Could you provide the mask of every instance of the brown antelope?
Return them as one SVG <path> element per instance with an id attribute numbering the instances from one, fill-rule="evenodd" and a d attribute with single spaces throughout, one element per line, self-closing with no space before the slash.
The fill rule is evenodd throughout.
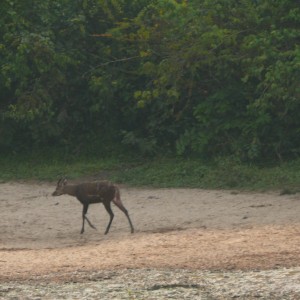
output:
<path id="1" fill-rule="evenodd" d="M 103 203 L 106 210 L 110 216 L 110 219 L 106 229 L 105 234 L 109 232 L 110 227 L 113 220 L 114 216 L 113 212 L 111 208 L 111 201 L 122 211 L 123 211 L 127 218 L 131 229 L 131 233 L 133 233 L 134 229 L 130 218 L 128 212 L 121 202 L 120 196 L 120 192 L 118 187 L 112 183 L 108 181 L 101 181 L 97 182 L 83 183 L 75 185 L 67 185 L 67 180 L 64 178 L 62 178 L 58 181 L 56 189 L 51 196 L 58 196 L 66 194 L 76 197 L 80 201 L 83 206 L 82 217 L 82 224 L 81 235 L 84 231 L 85 219 L 88 223 L 93 229 L 96 229 L 89 220 L 86 215 L 88 210 L 89 204 L 99 203 Z"/>

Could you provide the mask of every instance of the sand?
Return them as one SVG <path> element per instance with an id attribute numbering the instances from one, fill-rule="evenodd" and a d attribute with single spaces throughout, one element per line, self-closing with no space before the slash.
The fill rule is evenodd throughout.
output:
<path id="1" fill-rule="evenodd" d="M 85 233 L 80 235 L 82 206 L 76 198 L 65 195 L 58 197 L 51 196 L 56 184 L 44 183 L 0 183 L 0 280 L 4 281 L 30 279 L 47 274 L 54 274 L 57 279 L 70 272 L 91 272 L 101 270 L 151 268 L 221 270 L 264 270 L 300 266 L 300 194 L 280 196 L 277 192 L 260 193 L 214 190 L 188 189 L 139 189 L 120 186 L 123 203 L 128 210 L 135 228 L 135 233 L 131 234 L 126 217 L 116 206 L 112 206 L 115 217 L 108 235 L 103 235 L 109 218 L 102 204 L 94 204 L 89 207 L 88 217 L 98 230 L 91 229 L 86 223 Z"/>

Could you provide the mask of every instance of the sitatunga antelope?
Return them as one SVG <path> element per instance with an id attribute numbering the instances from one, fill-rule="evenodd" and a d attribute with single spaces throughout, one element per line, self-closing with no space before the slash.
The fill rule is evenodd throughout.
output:
<path id="1" fill-rule="evenodd" d="M 119 188 L 114 184 L 108 181 L 89 182 L 85 183 L 76 184 L 67 184 L 66 178 L 61 178 L 57 183 L 56 190 L 52 194 L 52 196 L 59 196 L 65 194 L 76 197 L 80 201 L 83 206 L 82 217 L 82 224 L 81 235 L 84 231 L 85 219 L 93 229 L 96 229 L 94 225 L 89 220 L 86 215 L 90 204 L 99 203 L 103 203 L 106 210 L 110 216 L 110 219 L 104 234 L 108 234 L 110 227 L 114 217 L 114 214 L 111 208 L 111 201 L 122 211 L 123 211 L 127 218 L 131 229 L 131 233 L 135 232 L 127 210 L 124 206 L 121 201 Z"/>

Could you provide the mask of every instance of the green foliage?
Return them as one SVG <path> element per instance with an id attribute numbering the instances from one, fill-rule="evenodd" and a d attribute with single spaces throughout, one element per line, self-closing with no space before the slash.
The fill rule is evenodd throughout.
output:
<path id="1" fill-rule="evenodd" d="M 145 10 L 138 20 L 140 27 L 138 34 L 149 42 L 143 42 L 151 56 L 146 59 L 142 69 L 151 81 L 146 90 L 139 92 L 138 106 L 146 112 L 149 122 L 145 122 L 145 130 L 149 136 L 158 136 L 149 125 L 154 123 L 158 125 L 164 136 L 163 141 L 172 146 L 176 141 L 177 154 L 196 153 L 203 155 L 217 155 L 221 153 L 234 154 L 244 159 L 259 159 L 265 157 L 276 157 L 298 153 L 299 147 L 297 136 L 299 129 L 298 119 L 293 115 L 299 111 L 299 60 L 299 49 L 297 42 L 300 33 L 298 28 L 300 17 L 298 6 L 288 1 L 281 2 L 261 1 L 257 3 L 253 1 L 192 1 L 188 4 L 171 1 L 165 2 L 155 2 Z"/>
<path id="2" fill-rule="evenodd" d="M 243 163 L 234 158 L 226 157 L 219 157 L 213 160 L 204 160 L 192 158 L 191 159 L 173 158 L 162 158 L 150 161 L 145 161 L 127 168 L 123 166 L 122 170 L 111 173 L 111 177 L 114 181 L 134 186 L 148 186 L 160 188 L 179 188 L 184 187 L 193 188 L 216 189 L 226 189 L 249 190 L 266 191 L 270 190 L 299 192 L 299 186 L 300 178 L 298 170 L 299 168 L 299 159 L 291 162 L 271 165 L 255 165 L 248 163 Z"/>
<path id="3" fill-rule="evenodd" d="M 193 188 L 218 189 L 257 190 L 261 191 L 272 190 L 281 191 L 282 194 L 299 192 L 300 177 L 299 173 L 300 159 L 287 162 L 269 165 L 256 165 L 248 163 L 243 163 L 234 157 L 220 157 L 210 160 L 204 160 L 197 158 L 162 157 L 154 159 L 147 159 L 140 157 L 124 156 L 104 157 L 98 154 L 78 156 L 60 152 L 48 153 L 37 152 L 29 154 L 4 156 L 0 157 L 1 172 L 0 177 L 0 182 L 15 180 L 24 180 L 55 181 L 61 176 L 66 176 L 70 179 L 93 180 L 101 178 L 109 179 L 119 183 L 135 186 L 147 186 L 161 188 L 171 187 L 176 188 L 184 187 Z"/>
<path id="4" fill-rule="evenodd" d="M 42 146 L 62 148 L 69 153 L 107 153 L 115 149 L 152 156 L 162 151 L 187 157 L 193 154 L 203 158 L 233 155 L 245 161 L 299 156 L 300 104 L 299 100 L 300 56 L 299 37 L 300 9 L 297 1 L 209 0 L 198 1 L 172 0 L 104 0 L 63 1 L 53 0 L 32 3 L 25 0 L 3 0 L 0 21 L 0 143 L 1 151 L 25 152 Z"/>
<path id="5" fill-rule="evenodd" d="M 19 154 L 12 154 L 0 157 L 1 172 L 0 177 L 0 181 L 23 180 L 41 180 L 54 181 L 62 176 L 66 176 L 71 179 L 82 178 L 87 177 L 92 178 L 93 176 L 98 177 L 103 177 L 108 178 L 110 173 L 118 167 L 122 167 L 121 158 L 114 157 L 114 158 L 100 156 L 95 154 L 83 155 L 70 155 L 69 152 L 57 151 L 48 151 L 46 152 L 37 150 L 31 153 Z"/>

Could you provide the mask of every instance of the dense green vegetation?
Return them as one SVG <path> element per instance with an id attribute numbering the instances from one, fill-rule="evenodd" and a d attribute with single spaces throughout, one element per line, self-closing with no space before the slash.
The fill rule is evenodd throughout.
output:
<path id="1" fill-rule="evenodd" d="M 298 156 L 300 151 L 299 131 L 300 127 L 300 47 L 300 7 L 298 1 L 282 0 L 196 0 L 192 1 L 158 0 L 83 0 L 79 1 L 59 0 L 30 1 L 25 0 L 3 0 L 1 4 L 0 33 L 0 142 L 1 150 L 19 153 L 44 146 L 61 148 L 71 153 L 96 152 L 107 153 L 116 148 L 142 154 L 173 153 L 180 155 L 197 155 L 201 157 L 232 154 L 244 160 Z"/>
<path id="2" fill-rule="evenodd" d="M 18 0 L 2 0 L 0 16 L 0 146 L 2 179 L 34 177 L 50 179 L 60 172 L 81 175 L 101 169 L 120 169 L 120 154 L 147 158 L 152 157 L 170 156 L 175 158 L 152 164 L 147 172 L 147 162 L 143 165 L 135 163 L 124 171 L 114 172 L 115 179 L 142 184 L 133 173 L 141 174 L 140 178 L 157 186 L 164 176 L 166 185 L 175 186 L 183 185 L 202 186 L 211 177 L 221 187 L 234 187 L 237 177 L 255 186 L 264 179 L 253 176 L 260 168 L 252 163 L 298 159 L 300 152 L 300 7 L 298 1 L 284 0 L 130 0 L 46 0 L 40 1 Z M 268 168 L 276 177 L 274 182 L 280 182 L 279 170 Z M 229 183 L 222 183 L 226 169 L 236 171 L 225 176 Z M 90 157 L 111 157 L 100 162 Z M 55 151 L 59 153 L 54 160 L 50 158 Z M 234 159 L 218 159 L 218 157 L 234 157 Z M 28 153 L 36 157 L 32 162 Z M 125 158 L 125 164 L 132 164 Z M 42 153 L 39 161 L 37 153 Z"/>

